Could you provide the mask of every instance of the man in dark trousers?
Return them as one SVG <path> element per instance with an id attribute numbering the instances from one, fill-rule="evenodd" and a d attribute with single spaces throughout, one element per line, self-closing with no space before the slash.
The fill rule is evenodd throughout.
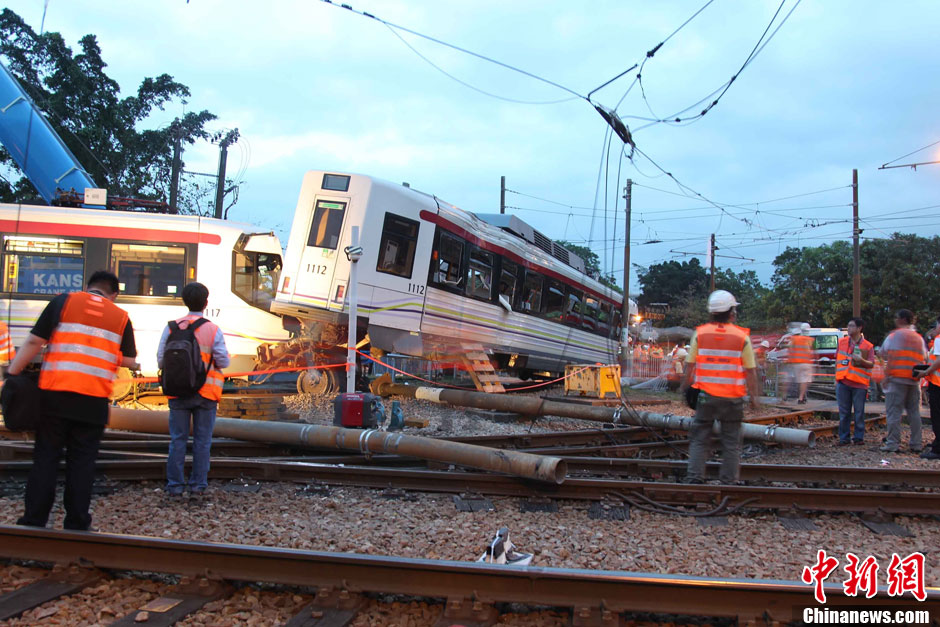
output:
<path id="1" fill-rule="evenodd" d="M 738 480 L 741 450 L 744 397 L 749 394 L 752 408 L 759 408 L 758 387 L 755 368 L 756 364 L 748 330 L 735 325 L 737 302 L 731 293 L 717 289 L 707 298 L 711 321 L 697 328 L 686 360 L 687 368 L 680 387 L 683 393 L 691 386 L 699 390 L 695 416 L 690 432 L 689 456 L 686 480 L 690 483 L 703 483 L 705 464 L 711 453 L 711 439 L 715 420 L 719 422 L 722 457 L 719 480 L 730 485 Z"/>
<path id="2" fill-rule="evenodd" d="M 24 344 L 9 367 L 9 375 L 17 376 L 45 346 L 39 381 L 41 409 L 25 500 L 25 512 L 16 524 L 42 527 L 46 526 L 55 496 L 57 467 L 64 447 L 66 454 L 65 516 L 64 529 L 89 530 L 92 520 L 89 511 L 96 459 L 102 434 L 108 419 L 108 406 L 115 373 L 120 366 L 136 369 L 136 347 L 132 325 L 126 312 L 114 304 L 119 291 L 118 278 L 110 272 L 98 271 L 90 277 L 85 291 L 57 295 L 43 310 Z"/>
<path id="3" fill-rule="evenodd" d="M 931 447 L 926 447 L 919 457 L 932 460 L 940 460 L 940 374 L 936 371 L 940 370 L 940 330 L 940 317 L 934 321 L 930 334 L 928 349 L 930 365 L 926 371 L 922 371 L 915 375 L 920 379 L 926 379 L 928 383 L 927 387 L 932 429 L 934 434 L 934 439 Z"/>

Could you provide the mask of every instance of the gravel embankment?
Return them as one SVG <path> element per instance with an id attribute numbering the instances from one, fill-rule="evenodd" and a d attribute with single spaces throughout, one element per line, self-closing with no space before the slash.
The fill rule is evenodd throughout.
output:
<path id="1" fill-rule="evenodd" d="M 803 567 L 814 562 L 818 548 L 844 560 L 845 552 L 877 557 L 883 574 L 892 554 L 925 553 L 927 585 L 940 585 L 940 555 L 930 549 L 940 544 L 940 527 L 929 517 L 898 517 L 894 520 L 915 534 L 909 538 L 875 535 L 851 515 L 817 515 L 815 531 L 787 531 L 770 512 L 730 516 L 727 526 L 705 527 L 693 518 L 661 515 L 633 509 L 628 521 L 590 519 L 587 502 L 561 502 L 557 513 L 521 512 L 519 498 L 492 498 L 494 512 L 457 512 L 450 495 L 418 494 L 399 500 L 385 498 L 376 490 L 333 487 L 328 494 L 307 495 L 294 484 L 264 483 L 258 493 L 226 491 L 224 482 L 211 482 L 209 498 L 201 501 L 168 501 L 158 483 L 124 484 L 113 494 L 97 497 L 93 504 L 94 524 L 103 532 L 138 534 L 167 538 L 328 551 L 466 561 L 476 560 L 498 527 L 508 527 L 518 550 L 534 553 L 533 566 L 683 574 L 722 577 L 798 580 Z M 909 454 L 885 454 L 877 451 L 884 429 L 870 429 L 865 446 L 835 447 L 835 438 L 820 439 L 815 450 L 748 445 L 746 462 L 939 469 L 938 463 Z M 105 624 L 160 594 L 162 583 L 121 579 L 90 588 L 59 603 L 70 604 L 40 618 L 43 624 L 80 625 Z M 460 410 L 418 401 L 403 401 L 405 416 L 429 418 L 428 428 L 406 430 L 413 435 L 466 435 L 552 431 L 590 428 L 592 423 L 546 416 L 533 422 L 491 422 Z M 185 625 L 280 625 L 310 599 L 303 595 L 247 588 L 186 620 Z M 431 603 L 371 602 L 352 625 L 425 625 L 441 610 Z M 309 423 L 332 424 L 332 405 L 294 396 L 289 402 Z M 0 585 L 5 592 L 36 576 L 33 570 L 15 566 L 0 569 Z M 564 614 L 545 611 L 502 624 L 539 625 L 564 624 Z M 0 498 L 0 524 L 13 524 L 23 507 L 20 497 Z M 44 605 L 7 625 L 37 624 L 38 612 L 52 612 Z M 644 408 L 659 413 L 692 413 L 682 404 Z M 50 526 L 61 527 L 63 513 L 57 504 Z M 924 441 L 933 440 L 927 429 Z"/>

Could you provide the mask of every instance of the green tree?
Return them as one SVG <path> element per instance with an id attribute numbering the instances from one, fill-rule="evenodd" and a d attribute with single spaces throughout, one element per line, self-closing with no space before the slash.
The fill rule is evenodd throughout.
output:
<path id="1" fill-rule="evenodd" d="M 661 326 L 679 326 L 694 327 L 702 323 L 707 317 L 707 300 L 710 288 L 710 279 L 707 272 L 696 257 L 688 261 L 679 262 L 673 260 L 651 265 L 638 271 L 642 291 L 639 297 L 639 304 L 667 303 L 669 308 Z M 737 273 L 730 269 L 716 269 L 715 288 L 730 291 L 741 305 L 739 312 L 739 324 L 766 327 L 768 315 L 765 305 L 769 289 L 762 285 L 754 270 L 747 270 Z"/>
<path id="2" fill-rule="evenodd" d="M 893 315 L 898 308 L 908 308 L 916 314 L 921 331 L 925 331 L 930 321 L 940 313 L 940 292 L 933 288 L 933 279 L 940 270 L 940 237 L 923 238 L 916 235 L 895 233 L 891 238 L 865 241 L 860 245 L 861 313 L 866 322 L 865 336 L 877 344 L 894 328 Z M 852 315 L 853 267 L 851 246 L 844 240 L 816 247 L 788 248 L 774 260 L 775 272 L 772 278 L 772 291 L 766 303 L 767 311 L 774 311 L 785 320 L 806 321 L 815 326 L 843 327 Z"/>
<path id="3" fill-rule="evenodd" d="M 570 243 L 564 240 L 556 240 L 557 243 L 578 256 L 584 261 L 587 274 L 605 285 L 622 294 L 622 286 L 618 285 L 617 281 L 612 273 L 605 274 L 601 271 L 600 264 L 600 260 L 597 254 L 588 247 Z"/>
<path id="4" fill-rule="evenodd" d="M 169 188 L 173 141 L 178 135 L 184 145 L 191 145 L 197 140 L 209 137 L 204 125 L 217 117 L 207 111 L 191 112 L 160 129 L 138 129 L 153 111 L 175 101 L 186 103 L 190 90 L 167 74 L 142 80 L 135 93 L 121 98 L 119 84 L 106 74 L 100 48 L 94 35 L 86 35 L 79 40 L 80 52 L 75 55 L 58 32 L 38 34 L 13 11 L 4 8 L 0 16 L 0 54 L 14 75 L 97 185 L 109 188 L 109 195 L 126 196 L 167 201 Z M 0 148 L 0 168 L 12 176 L 0 178 L 0 200 L 7 202 L 29 201 L 36 197 L 35 189 L 21 173 L 9 153 Z"/>

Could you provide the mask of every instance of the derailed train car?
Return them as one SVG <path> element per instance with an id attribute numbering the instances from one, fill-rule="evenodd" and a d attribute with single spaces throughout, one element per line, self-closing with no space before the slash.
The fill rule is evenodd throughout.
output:
<path id="1" fill-rule="evenodd" d="M 569 363 L 607 363 L 620 352 L 622 296 L 586 274 L 583 260 L 514 216 L 469 213 L 426 193 L 364 175 L 313 171 L 305 175 L 286 251 L 284 267 L 272 310 L 294 320 L 298 338 L 292 343 L 272 347 L 262 361 L 326 362 L 343 355 L 335 348 L 345 343 L 348 314 L 347 292 L 350 264 L 345 253 L 353 224 L 360 227 L 360 246 L 357 337 L 375 353 L 392 352 L 431 358 L 458 355 L 481 345 L 496 367 L 526 378 L 537 372 L 558 373 Z M 301 377 L 300 390 L 325 394 L 339 389 L 342 375 L 334 370 L 309 371 Z"/>

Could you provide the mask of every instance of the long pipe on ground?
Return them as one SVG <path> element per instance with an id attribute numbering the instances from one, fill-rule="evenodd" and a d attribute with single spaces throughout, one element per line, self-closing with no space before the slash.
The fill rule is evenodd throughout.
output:
<path id="1" fill-rule="evenodd" d="M 643 411 L 625 411 L 621 408 L 598 407 L 547 400 L 532 396 L 492 394 L 463 390 L 408 386 L 389 382 L 381 382 L 374 391 L 384 396 L 394 394 L 458 406 L 509 412 L 531 416 L 549 415 L 615 424 L 628 424 L 666 429 L 690 431 L 694 417 L 669 415 Z M 800 446 L 815 447 L 815 433 L 807 430 L 743 423 L 743 438 L 748 439 Z M 720 426 L 715 422 L 714 433 L 720 436 Z"/>
<path id="2" fill-rule="evenodd" d="M 213 432 L 214 436 L 308 447 L 345 449 L 363 452 L 387 453 L 433 460 L 490 471 L 515 475 L 520 477 L 559 484 L 563 482 L 567 472 L 567 463 L 560 458 L 492 448 L 469 444 L 406 435 L 399 432 L 353 429 L 317 425 L 221 418 L 217 418 Z M 110 407 L 109 429 L 162 434 L 168 434 L 169 411 L 138 410 Z"/>

